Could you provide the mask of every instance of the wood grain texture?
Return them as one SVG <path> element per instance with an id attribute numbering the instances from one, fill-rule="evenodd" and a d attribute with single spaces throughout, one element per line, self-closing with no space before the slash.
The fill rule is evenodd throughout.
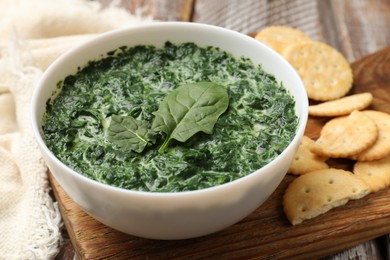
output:
<path id="1" fill-rule="evenodd" d="M 348 60 L 352 61 L 364 56 L 368 55 L 385 47 L 386 46 L 390 45 L 390 34 L 388 32 L 390 21 L 390 1 L 372 0 L 359 0 L 347 1 L 331 0 L 330 4 L 332 12 L 336 30 L 332 31 L 336 33 L 341 50 L 346 56 Z M 330 29 L 328 32 L 332 32 Z"/>
<path id="2" fill-rule="evenodd" d="M 296 226 L 291 226 L 284 215 L 282 207 L 282 199 L 284 191 L 295 176 L 286 176 L 279 187 L 265 203 L 242 221 L 220 232 L 200 238 L 177 241 L 164 241 L 143 239 L 121 233 L 105 226 L 83 212 L 64 192 L 54 179 L 50 176 L 52 187 L 60 206 L 69 235 L 72 239 L 77 255 L 82 259 L 142 259 L 146 258 L 157 259 L 201 259 L 208 258 L 231 259 L 280 259 L 284 258 L 305 259 L 312 259 L 327 256 L 331 254 L 359 244 L 390 232 L 390 188 L 369 195 L 360 200 L 352 201 L 325 214 Z M 352 64 L 355 78 L 355 82 L 352 92 L 372 91 L 374 97 L 373 108 L 390 113 L 390 47 Z M 365 257 L 373 259 L 380 259 L 375 244 L 370 244 L 365 247 Z M 322 121 L 317 122 L 312 118 L 307 127 L 308 131 L 314 138 L 318 131 L 313 129 L 321 126 Z M 346 160 L 332 162 L 337 166 L 348 167 L 352 166 L 352 161 Z M 371 255 L 367 257 L 368 251 L 372 250 Z M 333 256 L 329 259 L 338 258 Z M 353 254 L 347 253 L 349 257 Z"/>
<path id="3" fill-rule="evenodd" d="M 155 20 L 164 21 L 185 21 L 187 22 L 192 20 L 193 6 L 196 0 L 119 0 L 115 1 L 109 0 L 100 0 L 104 7 L 113 4 L 117 5 L 127 10 L 131 13 L 138 16 L 143 17 L 149 17 Z"/>
<path id="4" fill-rule="evenodd" d="M 216 25 L 238 31 L 246 34 L 256 32 L 270 25 L 288 25 L 300 29 L 314 39 L 318 39 L 320 33 L 318 25 L 319 15 L 317 9 L 317 1 L 309 0 L 246 0 L 238 2 L 235 0 L 196 0 L 193 21 Z"/>
<path id="5" fill-rule="evenodd" d="M 255 212 L 242 221 L 231 227 L 218 233 L 201 238 L 179 241 L 160 241 L 141 239 L 118 232 L 107 227 L 87 215 L 65 195 L 59 186 L 52 180 L 56 195 L 60 202 L 61 210 L 65 217 L 65 222 L 77 253 L 80 259 L 183 259 L 187 258 L 196 259 L 214 258 L 225 259 L 246 259 L 250 258 L 269 259 L 293 258 L 298 259 L 311 259 L 323 256 L 347 248 L 389 232 L 390 218 L 390 213 L 388 209 L 390 191 L 386 190 L 374 195 L 370 195 L 363 200 L 352 202 L 316 219 L 310 221 L 301 226 L 293 227 L 284 219 L 280 205 L 283 191 L 293 177 L 287 176 L 283 183 L 268 201 Z"/>
<path id="6" fill-rule="evenodd" d="M 157 20 L 168 21 L 190 21 L 217 25 L 244 33 L 254 33 L 267 26 L 274 25 L 286 25 L 300 29 L 313 39 L 326 42 L 342 52 L 350 62 L 375 52 L 390 45 L 390 34 L 388 30 L 390 22 L 390 1 L 386 0 L 255 0 L 244 0 L 240 1 L 234 0 L 119 0 L 119 5 L 136 15 L 152 17 Z M 106 5 L 111 4 L 111 0 L 100 0 Z"/>
<path id="7" fill-rule="evenodd" d="M 345 0 L 242 0 L 239 5 L 236 0 L 196 0 L 193 21 L 217 25 L 245 33 L 251 33 L 256 32 L 269 25 L 286 25 L 300 29 L 313 39 L 326 42 L 334 47 L 344 54 L 348 61 L 352 62 L 362 57 L 384 48 L 390 44 L 390 34 L 388 30 L 390 22 L 390 1 L 384 0 L 355 0 L 351 1 Z"/>

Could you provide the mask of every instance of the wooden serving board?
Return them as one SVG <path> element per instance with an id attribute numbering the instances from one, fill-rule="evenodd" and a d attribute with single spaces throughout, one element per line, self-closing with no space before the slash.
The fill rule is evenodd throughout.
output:
<path id="1" fill-rule="evenodd" d="M 215 234 L 193 239 L 174 241 L 165 241 L 142 239 L 116 231 L 102 224 L 83 212 L 65 193 L 52 176 L 48 174 L 50 179 L 55 196 L 59 203 L 63 218 L 77 255 L 82 259 L 139 259 L 143 258 L 158 259 L 173 259 L 177 258 L 188 259 L 218 258 L 229 259 L 233 258 L 240 259 L 256 258 L 265 259 L 291 258 L 298 259 L 312 259 L 334 253 L 385 234 L 390 233 L 390 188 L 370 194 L 362 199 L 349 202 L 345 205 L 332 210 L 320 216 L 293 227 L 285 218 L 282 207 L 282 196 L 287 186 L 296 177 L 287 175 L 277 189 L 265 203 L 242 221 Z M 374 96 L 374 102 L 370 108 L 390 113 L 390 47 L 351 64 L 354 74 L 354 86 L 351 92 L 356 93 L 370 91 Z M 317 138 L 321 127 L 327 119 L 321 119 L 309 118 L 306 134 L 313 138 Z M 347 160 L 334 160 L 330 163 L 337 168 L 352 169 L 353 161 Z"/>

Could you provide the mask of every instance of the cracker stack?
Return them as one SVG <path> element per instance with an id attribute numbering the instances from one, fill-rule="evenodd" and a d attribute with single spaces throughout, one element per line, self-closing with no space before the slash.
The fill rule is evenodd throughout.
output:
<path id="1" fill-rule="evenodd" d="M 283 207 L 288 220 L 294 225 L 322 214 L 334 208 L 345 204 L 350 200 L 362 198 L 371 192 L 376 192 L 390 186 L 390 114 L 384 112 L 364 109 L 369 107 L 373 101 L 373 95 L 369 93 L 348 94 L 352 88 L 353 80 L 352 69 L 344 56 L 332 47 L 324 43 L 313 41 L 301 31 L 293 28 L 282 26 L 270 26 L 259 32 L 255 37 L 282 55 L 296 70 L 303 82 L 309 98 L 319 104 L 309 106 L 309 115 L 315 117 L 321 117 L 329 119 L 322 128 L 320 136 L 317 140 L 312 140 L 307 135 L 303 137 L 295 158 L 290 167 L 289 174 L 298 175 L 284 192 Z M 353 172 L 332 168 L 326 163 L 329 158 L 347 158 L 355 161 Z"/>
<path id="2" fill-rule="evenodd" d="M 350 90 L 352 86 L 353 77 L 351 68 L 348 62 L 341 53 L 327 44 L 317 41 L 313 41 L 301 31 L 289 27 L 281 26 L 272 26 L 261 31 L 254 37 L 268 45 L 284 57 L 296 70 L 300 76 L 304 84 L 309 98 L 319 101 L 326 101 L 336 99 L 345 96 Z"/>

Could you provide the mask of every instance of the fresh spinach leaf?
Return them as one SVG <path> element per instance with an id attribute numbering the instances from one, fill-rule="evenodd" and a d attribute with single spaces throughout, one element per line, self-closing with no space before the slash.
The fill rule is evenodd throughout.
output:
<path id="1" fill-rule="evenodd" d="M 164 152 L 169 143 L 172 139 L 176 139 L 177 141 L 184 142 L 199 131 L 201 131 L 207 134 L 211 134 L 214 126 L 221 114 L 224 113 L 228 106 L 229 100 L 226 89 L 222 86 L 209 82 L 200 82 L 196 83 L 190 83 L 182 85 L 167 95 L 161 103 L 158 110 L 152 114 L 156 115 L 152 125 L 152 131 L 162 131 L 168 135 L 159 150 L 160 153 Z"/>
<path id="2" fill-rule="evenodd" d="M 130 116 L 124 116 L 112 115 L 111 122 L 107 130 L 107 139 L 121 149 L 126 150 L 132 150 L 138 153 L 142 152 L 146 146 L 150 145 L 155 142 L 155 133 L 149 129 L 149 123 L 143 120 L 137 120 Z"/>

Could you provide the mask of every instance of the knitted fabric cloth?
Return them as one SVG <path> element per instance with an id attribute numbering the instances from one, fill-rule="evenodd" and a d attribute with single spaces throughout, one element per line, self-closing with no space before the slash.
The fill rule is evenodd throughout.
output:
<path id="1" fill-rule="evenodd" d="M 116 28 L 135 25 L 150 21 L 138 18 L 130 14 L 124 9 L 111 6 L 104 8 L 97 2 L 78 0 L 59 0 L 55 1 L 45 0 L 1 0 L 0 5 L 0 235 L 0 259 L 52 259 L 58 253 L 61 242 L 61 234 L 62 222 L 60 213 L 57 205 L 50 196 L 50 187 L 47 176 L 47 168 L 42 158 L 32 132 L 30 116 L 31 110 L 31 98 L 34 87 L 45 69 L 49 66 L 51 62 L 65 51 L 82 42 L 91 38 L 95 34 Z"/>

